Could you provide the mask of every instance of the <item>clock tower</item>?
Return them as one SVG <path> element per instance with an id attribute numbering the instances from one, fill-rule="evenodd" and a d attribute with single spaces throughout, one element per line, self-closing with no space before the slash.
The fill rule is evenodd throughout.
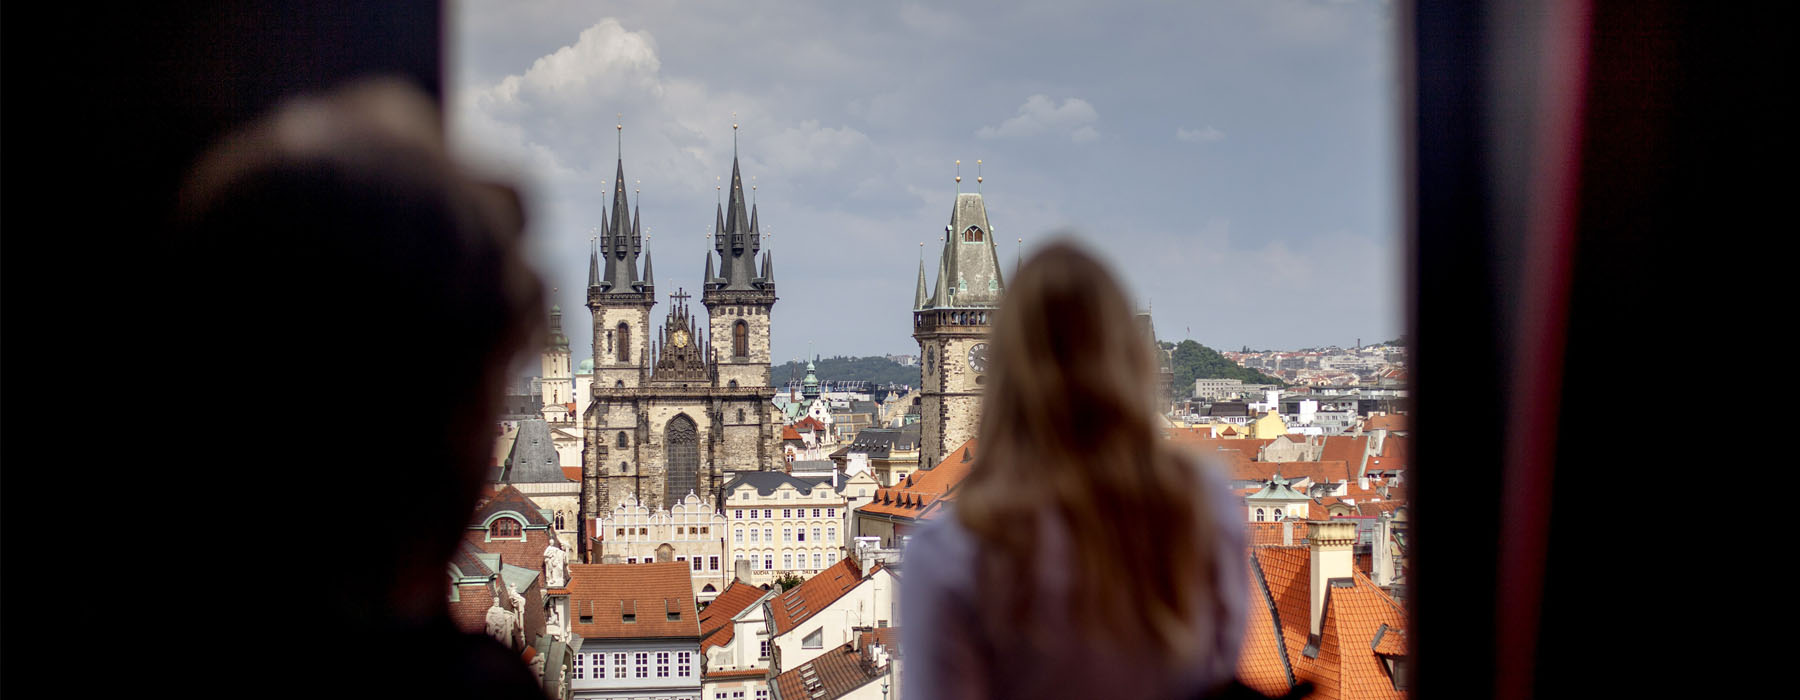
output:
<path id="1" fill-rule="evenodd" d="M 949 452 L 976 435 L 980 420 L 981 393 L 987 380 L 988 365 L 987 340 L 993 314 L 1005 290 L 992 231 L 980 193 L 962 193 L 957 196 L 945 234 L 934 287 L 928 292 L 926 270 L 921 260 L 915 300 L 914 335 L 921 349 L 921 467 L 934 466 Z"/>

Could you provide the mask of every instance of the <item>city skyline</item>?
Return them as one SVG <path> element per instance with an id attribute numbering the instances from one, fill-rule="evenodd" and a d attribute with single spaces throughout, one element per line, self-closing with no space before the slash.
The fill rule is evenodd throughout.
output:
<path id="1" fill-rule="evenodd" d="M 1221 2 L 1195 7 L 1155 7 L 1127 18 L 1100 9 L 1043 4 L 961 9 L 912 3 L 886 7 L 619 4 L 460 5 L 451 29 L 450 125 L 453 144 L 491 172 L 520 179 L 532 208 L 532 253 L 564 314 L 577 357 L 589 357 L 592 335 L 583 314 L 588 237 L 602 219 L 621 142 L 627 180 L 658 268 L 659 308 L 678 287 L 697 293 L 717 186 L 729 177 L 734 138 L 773 253 L 782 302 L 773 316 L 773 360 L 778 363 L 815 352 L 856 356 L 915 353 L 907 321 L 919 257 L 929 268 L 957 189 L 955 160 L 962 160 L 960 189 L 985 194 L 1005 267 L 1061 230 L 1101 252 L 1153 313 L 1163 340 L 1190 338 L 1216 348 L 1292 348 L 1382 341 L 1401 333 L 1391 17 L 1385 3 Z"/>

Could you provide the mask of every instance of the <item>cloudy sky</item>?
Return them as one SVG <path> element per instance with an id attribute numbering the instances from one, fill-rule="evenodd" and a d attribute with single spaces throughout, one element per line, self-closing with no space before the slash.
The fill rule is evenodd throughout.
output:
<path id="1" fill-rule="evenodd" d="M 485 169 L 521 181 L 531 202 L 534 255 L 564 310 L 577 357 L 589 357 L 591 326 L 583 309 L 589 231 L 600 225 L 614 173 L 620 112 L 627 181 L 638 189 L 660 294 L 699 288 L 719 178 L 729 179 L 735 112 L 743 174 L 753 177 L 781 297 L 773 315 L 776 362 L 806 355 L 913 353 L 910 313 L 921 243 L 930 269 L 957 190 L 954 161 L 962 159 L 963 189 L 975 189 L 975 160 L 983 160 L 981 185 L 1005 265 L 1062 231 L 1101 251 L 1153 315 L 1162 339 L 1191 338 L 1215 347 L 1296 347 L 1385 340 L 1401 332 L 1394 16 L 1386 2 L 1297 0 L 1107 3 L 1058 0 L 983 3 L 786 1 L 780 2 L 463 2 L 455 6 L 450 34 L 450 122 L 457 147 Z"/>

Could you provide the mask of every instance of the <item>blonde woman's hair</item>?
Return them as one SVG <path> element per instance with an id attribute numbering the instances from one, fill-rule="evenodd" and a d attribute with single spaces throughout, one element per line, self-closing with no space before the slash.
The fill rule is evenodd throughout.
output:
<path id="1" fill-rule="evenodd" d="M 1059 239 L 1032 255 L 1006 290 L 989 345 L 991 381 L 983 399 L 977 463 L 959 491 L 955 515 L 983 546 L 982 590 L 999 592 L 1000 600 L 978 612 L 989 637 L 1031 644 L 1068 634 L 1082 635 L 1172 666 L 1189 663 L 1204 642 L 1191 627 L 1199 608 L 1211 605 L 1216 543 L 1195 469 L 1166 442 L 1158 412 L 1157 349 L 1139 325 L 1124 290 L 1101 262 L 1072 242 Z M 1040 528 L 1047 519 L 1066 533 L 1068 594 L 1073 630 L 1039 629 L 1037 581 L 1043 581 Z"/>

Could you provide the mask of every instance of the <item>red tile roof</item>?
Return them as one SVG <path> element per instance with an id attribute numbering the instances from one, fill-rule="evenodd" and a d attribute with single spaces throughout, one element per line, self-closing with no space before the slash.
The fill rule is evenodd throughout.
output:
<path id="1" fill-rule="evenodd" d="M 731 623 L 731 619 L 761 598 L 768 591 L 735 578 L 699 615 L 700 629 L 703 639 L 701 647 L 703 652 L 708 648 L 727 644 L 733 639 L 735 626 Z"/>
<path id="2" fill-rule="evenodd" d="M 770 609 L 771 624 L 774 635 L 785 634 L 829 605 L 861 582 L 863 575 L 858 563 L 852 558 L 846 557 L 836 564 L 813 576 L 798 586 L 776 596 L 766 603 Z"/>
<path id="3" fill-rule="evenodd" d="M 1263 546 L 1251 548 L 1251 599 L 1245 641 L 1238 665 L 1241 682 L 1256 689 L 1282 690 L 1280 670 L 1285 662 L 1296 680 L 1313 682 L 1316 686 L 1313 698 L 1404 698 L 1406 693 L 1395 689 L 1378 650 L 1385 648 L 1390 655 L 1404 655 L 1405 611 L 1360 571 L 1352 571 L 1352 586 L 1330 588 L 1316 654 L 1305 655 L 1310 635 L 1310 552 L 1306 546 Z M 1388 642 L 1389 635 L 1401 638 Z"/>
<path id="4" fill-rule="evenodd" d="M 1382 429 L 1394 431 L 1407 431 L 1407 417 L 1403 414 L 1390 414 L 1374 415 L 1367 418 L 1363 427 L 1367 431 Z"/>
<path id="5" fill-rule="evenodd" d="M 1361 464 L 1368 440 L 1367 436 L 1338 436 L 1324 436 L 1324 445 L 1321 457 L 1321 461 L 1343 461 L 1350 464 L 1353 469 Z"/>
<path id="6" fill-rule="evenodd" d="M 802 436 L 791 426 L 783 426 L 782 440 L 801 440 Z"/>
<path id="7" fill-rule="evenodd" d="M 901 485 L 876 490 L 874 501 L 857 509 L 859 512 L 913 520 L 930 519 L 941 513 L 940 501 L 954 500 L 954 490 L 968 474 L 974 463 L 978 439 L 972 438 L 951 452 L 933 469 L 917 471 L 907 477 Z"/>
<path id="8" fill-rule="evenodd" d="M 884 676 L 884 671 L 875 669 L 864 652 L 853 649 L 851 644 L 846 644 L 825 652 L 812 660 L 780 675 L 774 681 L 779 697 L 786 698 L 825 700 L 842 697 Z"/>
<path id="9" fill-rule="evenodd" d="M 817 431 L 822 431 L 826 430 L 826 426 L 817 419 L 809 415 L 794 423 L 791 426 L 797 429 L 807 429 Z"/>
<path id="10" fill-rule="evenodd" d="M 561 467 L 561 471 L 568 480 L 577 482 L 581 481 L 581 467 Z"/>
<path id="11" fill-rule="evenodd" d="M 1283 522 L 1247 522 L 1245 525 L 1249 543 L 1254 546 L 1283 544 Z M 1308 527 L 1306 520 L 1292 520 L 1292 533 L 1291 540 L 1288 544 L 1300 544 L 1307 537 Z"/>
<path id="12" fill-rule="evenodd" d="M 684 562 L 660 562 L 649 564 L 570 564 L 569 603 L 574 632 L 584 638 L 700 638 L 700 631 L 688 565 Z M 625 622 L 622 616 L 627 613 L 634 614 L 635 622 Z"/>

